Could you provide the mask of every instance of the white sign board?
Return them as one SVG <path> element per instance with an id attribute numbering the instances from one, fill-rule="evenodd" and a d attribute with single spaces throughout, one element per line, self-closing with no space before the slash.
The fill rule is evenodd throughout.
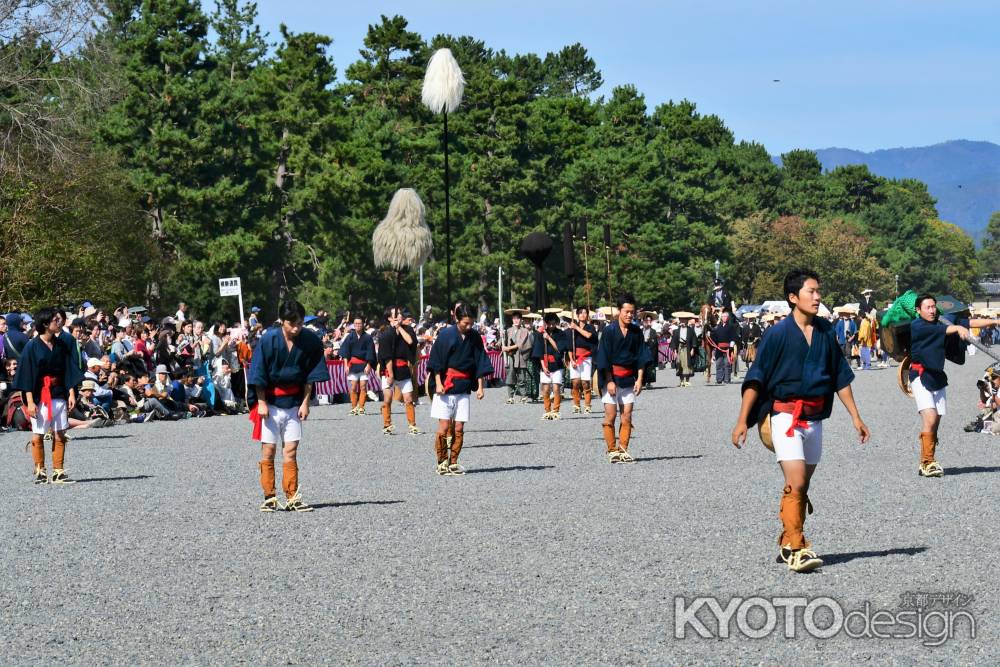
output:
<path id="1" fill-rule="evenodd" d="M 234 277 L 230 278 L 219 278 L 219 286 L 220 296 L 240 296 L 242 292 L 241 287 L 241 279 L 238 277 Z"/>
<path id="2" fill-rule="evenodd" d="M 246 326 L 246 320 L 244 312 L 241 283 L 241 277 L 232 277 L 228 278 L 219 278 L 219 289 L 221 297 L 235 296 L 238 297 L 238 303 L 240 318 L 240 324 L 241 328 Z M 245 388 L 248 392 L 248 373 L 244 373 L 244 378 Z"/>

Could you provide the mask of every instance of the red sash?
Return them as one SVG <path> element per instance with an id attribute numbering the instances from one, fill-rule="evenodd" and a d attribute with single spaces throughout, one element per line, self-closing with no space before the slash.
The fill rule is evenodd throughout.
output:
<path id="1" fill-rule="evenodd" d="M 575 349 L 575 361 L 576 365 L 580 365 L 584 360 L 592 356 L 592 351 L 586 348 L 579 347 Z"/>
<path id="2" fill-rule="evenodd" d="M 454 380 L 459 379 L 471 379 L 473 374 L 452 368 L 448 368 L 445 377 L 443 388 L 444 393 L 445 393 L 454 387 Z"/>
<path id="3" fill-rule="evenodd" d="M 40 398 L 41 403 L 48 408 L 48 419 L 53 419 L 54 412 L 53 407 L 51 388 L 56 387 L 61 385 L 58 376 L 44 375 Z"/>
<path id="4" fill-rule="evenodd" d="M 556 355 L 548 354 L 547 354 L 545 358 L 546 363 L 554 363 L 558 360 L 557 359 Z"/>
<path id="5" fill-rule="evenodd" d="M 351 357 L 349 361 L 349 365 L 352 366 L 359 365 L 364 366 L 368 364 L 367 360 L 360 358 L 355 357 Z"/>
<path id="6" fill-rule="evenodd" d="M 614 377 L 632 377 L 636 375 L 636 371 L 631 367 L 616 365 L 612 365 L 612 373 Z"/>
<path id="7" fill-rule="evenodd" d="M 792 415 L 792 422 L 786 433 L 786 437 L 793 437 L 795 427 L 805 428 L 809 428 L 809 422 L 802 419 L 802 415 L 812 416 L 820 413 L 825 405 L 825 399 L 822 397 L 814 397 L 812 398 L 794 398 L 787 401 L 774 401 L 773 408 L 776 412 L 790 414 Z"/>
<path id="8" fill-rule="evenodd" d="M 917 362 L 912 362 L 910 366 L 910 370 L 916 372 L 918 376 L 922 376 L 925 370 L 925 367 L 921 363 Z"/>
<path id="9" fill-rule="evenodd" d="M 265 394 L 265 402 L 271 403 L 275 397 L 294 396 L 301 394 L 302 390 L 301 385 L 280 385 L 273 387 L 268 387 Z M 262 426 L 263 420 L 257 409 L 257 402 L 250 406 L 248 418 L 253 425 L 252 434 L 252 440 L 257 441 L 261 441 L 262 435 Z"/>

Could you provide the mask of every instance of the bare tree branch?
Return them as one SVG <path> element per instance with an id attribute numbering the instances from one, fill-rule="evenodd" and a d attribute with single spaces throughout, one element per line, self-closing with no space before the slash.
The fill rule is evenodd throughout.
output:
<path id="1" fill-rule="evenodd" d="M 0 0 L 0 169 L 20 167 L 26 151 L 47 156 L 57 162 L 62 162 L 72 151 L 82 133 L 87 115 L 107 106 L 113 87 L 110 83 L 113 57 L 108 46 L 94 38 L 102 23 L 102 0 Z"/>

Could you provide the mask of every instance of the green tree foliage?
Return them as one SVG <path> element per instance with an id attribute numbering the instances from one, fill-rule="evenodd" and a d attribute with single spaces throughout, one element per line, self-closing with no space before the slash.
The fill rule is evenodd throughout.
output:
<path id="1" fill-rule="evenodd" d="M 821 276 L 824 302 L 832 305 L 856 301 L 860 288 L 870 287 L 880 296 L 891 296 L 894 287 L 893 276 L 881 266 L 871 254 L 871 243 L 860 224 L 849 219 L 809 220 L 793 216 L 785 216 L 774 219 L 761 215 L 738 220 L 733 226 L 734 272 L 741 277 L 738 285 L 750 300 L 758 303 L 764 300 L 781 298 L 783 273 L 800 266 L 810 267 Z"/>
<path id="2" fill-rule="evenodd" d="M 177 243 L 192 237 L 185 227 L 195 224 L 199 205 L 205 198 L 205 187 L 214 184 L 214 165 L 209 159 L 210 143 L 202 133 L 202 106 L 211 99 L 209 81 L 211 64 L 205 59 L 208 49 L 207 35 L 209 22 L 197 2 L 190 0 L 145 0 L 138 9 L 126 2 L 114 7 L 109 24 L 119 32 L 116 46 L 123 61 L 124 97 L 106 115 L 97 133 L 104 145 L 117 151 L 127 169 L 132 185 L 141 193 L 142 205 L 148 216 L 151 236 L 166 258 L 185 252 Z M 148 297 L 157 306 L 161 297 L 160 280 L 151 280 Z"/>
<path id="3" fill-rule="evenodd" d="M 981 268 L 986 273 L 1000 273 L 1000 211 L 992 213 L 988 223 L 982 248 L 979 253 L 979 260 Z"/>
<path id="4" fill-rule="evenodd" d="M 54 166 L 43 157 L 23 155 L 19 178 L 0 178 L 0 307 L 7 311 L 17 308 L 36 309 L 40 307 L 100 298 L 109 301 L 139 299 L 148 278 L 147 270 L 159 264 L 154 245 L 146 232 L 142 212 L 134 207 L 135 192 L 131 190 L 125 173 L 109 155 L 97 153 L 82 153 L 77 157 Z"/>
<path id="5" fill-rule="evenodd" d="M 111 97 L 71 96 L 72 86 L 39 90 L 5 84 L 0 68 L 0 120 L 7 128 L 18 105 L 52 100 L 77 123 L 46 129 L 79 151 L 71 161 L 51 170 L 52 155 L 33 148 L 32 164 L 17 168 L 22 178 L 4 183 L 0 220 L 21 224 L 3 258 L 17 258 L 25 239 L 42 244 L 55 221 L 39 188 L 74 199 L 73 213 L 83 225 L 106 203 L 137 249 L 127 260 L 149 260 L 114 289 L 127 299 L 142 285 L 153 307 L 185 299 L 199 316 L 211 318 L 232 307 L 216 295 L 217 277 L 241 275 L 247 299 L 273 316 L 281 298 L 293 294 L 307 305 L 375 314 L 396 299 L 415 306 L 417 275 L 374 270 L 370 237 L 398 187 L 414 187 L 425 202 L 436 249 L 425 269 L 427 303 L 444 307 L 445 277 L 442 121 L 421 104 L 421 85 L 428 58 L 439 48 L 450 47 L 464 72 L 467 87 L 461 108 L 449 116 L 454 296 L 493 309 L 497 267 L 503 267 L 509 299 L 526 306 L 533 291 L 531 267 L 517 250 L 526 233 L 545 230 L 556 242 L 546 267 L 553 302 L 603 304 L 609 291 L 631 290 L 643 306 L 695 307 L 707 296 L 716 259 L 738 301 L 775 298 L 787 264 L 808 264 L 820 270 L 829 300 L 854 300 L 862 282 L 889 297 L 896 274 L 904 286 L 970 295 L 978 264 L 970 239 L 938 219 L 934 201 L 921 182 L 880 178 L 859 165 L 824 172 L 814 152 L 790 150 L 777 166 L 761 144 L 737 141 L 721 119 L 682 99 L 650 108 L 635 86 L 621 85 L 598 97 L 604 82 L 597 64 L 581 43 L 542 55 L 506 53 L 470 35 L 421 37 L 401 16 L 381 16 L 369 26 L 356 61 L 342 64 L 342 78 L 327 52 L 331 37 L 282 29 L 272 45 L 258 27 L 254 2 L 217 0 L 209 8 L 196 0 L 106 0 L 104 20 L 74 54 L 28 39 L 3 44 L 0 60 L 11 63 L 10 50 L 35 70 L 59 68 Z M 563 277 L 562 229 L 586 225 L 589 239 L 575 238 L 578 275 L 571 281 Z M 50 271 L 6 298 L 36 301 L 50 279 L 53 294 L 77 294 Z M 1000 218 L 978 259 L 1000 271 Z M 93 69 L 76 66 L 87 61 L 102 61 L 100 84 Z M 604 249 L 602 226 L 610 227 L 611 246 Z M 90 178 L 85 169 L 102 169 L 103 179 Z M 88 248 L 102 262 L 107 253 Z"/>

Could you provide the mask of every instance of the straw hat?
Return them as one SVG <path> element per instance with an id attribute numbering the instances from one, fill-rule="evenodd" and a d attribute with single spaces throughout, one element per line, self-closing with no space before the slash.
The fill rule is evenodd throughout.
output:
<path id="1" fill-rule="evenodd" d="M 688 311 L 676 311 L 671 314 L 672 318 L 683 319 L 689 319 L 697 317 L 695 314 Z"/>
<path id="2" fill-rule="evenodd" d="M 615 317 L 618 313 L 618 308 L 611 306 L 601 306 L 596 311 L 608 317 Z"/>
<path id="3" fill-rule="evenodd" d="M 771 313 L 766 313 L 768 314 L 763 315 L 761 319 L 766 322 L 773 322 L 775 318 L 775 314 Z"/>
<path id="4" fill-rule="evenodd" d="M 742 315 L 746 319 L 755 319 L 759 317 L 759 313 L 755 312 L 747 312 Z"/>
<path id="5" fill-rule="evenodd" d="M 508 316 L 519 315 L 524 315 L 526 311 L 523 309 L 515 308 L 505 309 L 504 314 Z"/>
<path id="6" fill-rule="evenodd" d="M 658 319 L 659 315 L 653 311 L 644 310 L 639 313 L 639 317 L 644 320 L 646 317 L 650 317 L 654 319 Z"/>
<path id="7" fill-rule="evenodd" d="M 574 318 L 574 314 L 567 310 L 563 310 L 558 312 L 559 317 L 564 319 L 571 320 Z"/>
<path id="8" fill-rule="evenodd" d="M 533 312 L 526 312 L 522 314 L 522 319 L 537 319 L 541 318 L 541 315 L 537 313 Z"/>
<path id="9" fill-rule="evenodd" d="M 545 314 L 550 313 L 559 313 L 564 310 L 562 307 L 550 307 L 548 308 L 542 309 L 541 313 Z"/>

